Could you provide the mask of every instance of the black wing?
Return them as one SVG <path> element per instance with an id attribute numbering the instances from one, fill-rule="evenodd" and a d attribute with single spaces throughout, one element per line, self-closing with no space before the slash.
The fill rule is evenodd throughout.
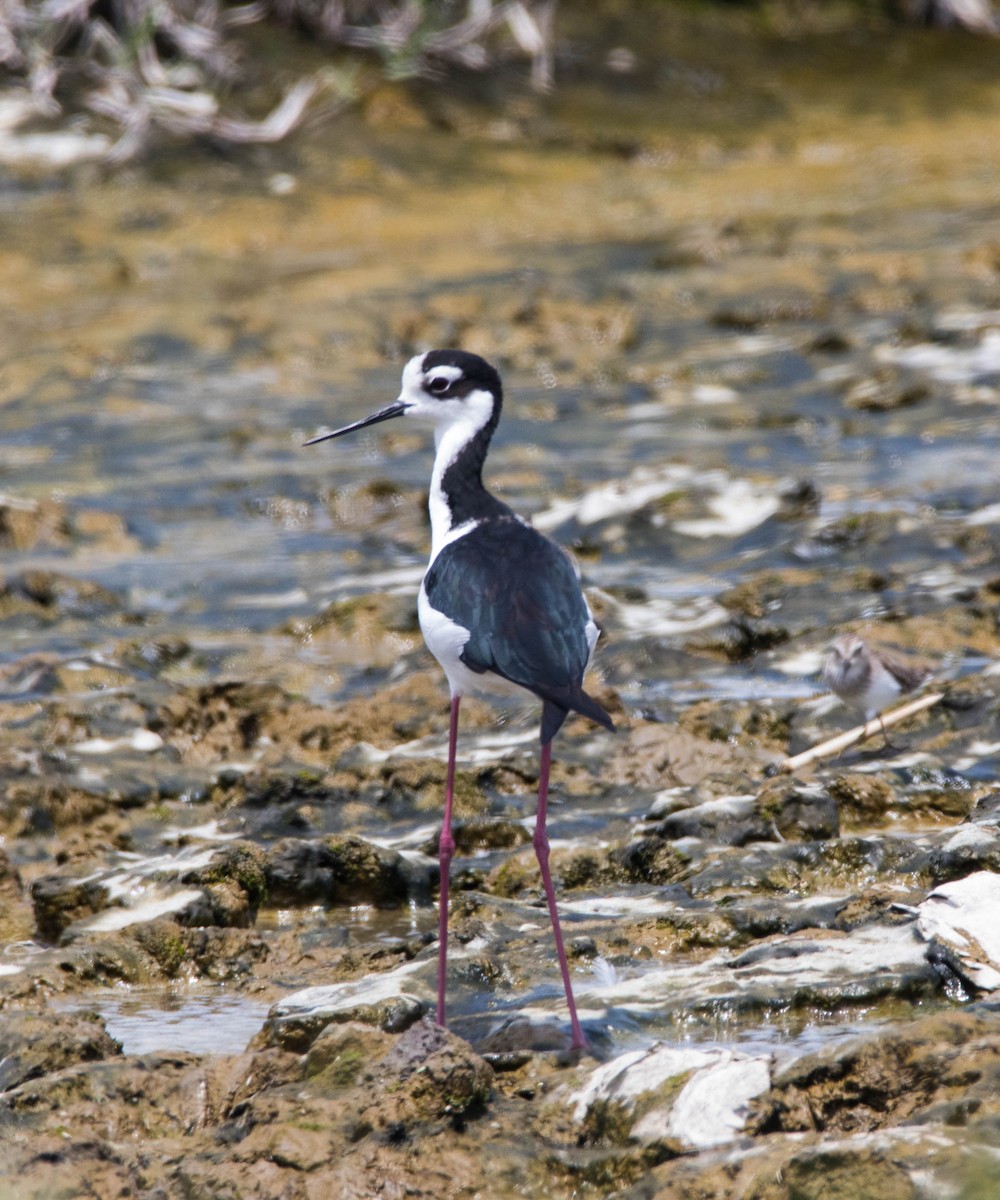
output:
<path id="1" fill-rule="evenodd" d="M 493 672 L 538 695 L 545 703 L 542 741 L 554 735 L 569 710 L 579 711 L 609 728 L 613 726 L 605 710 L 581 689 L 589 655 L 586 628 L 589 616 L 573 566 L 564 551 L 518 519 L 506 516 L 481 523 L 473 533 L 446 546 L 434 561 L 423 582 L 431 606 L 471 632 L 460 659 L 476 673 Z"/>

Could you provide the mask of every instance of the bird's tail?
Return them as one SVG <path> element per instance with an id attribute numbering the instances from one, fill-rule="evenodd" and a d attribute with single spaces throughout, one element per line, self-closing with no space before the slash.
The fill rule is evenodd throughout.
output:
<path id="1" fill-rule="evenodd" d="M 577 689 L 572 695 L 556 700 L 544 696 L 540 738 L 543 745 L 552 740 L 562 726 L 570 711 L 576 711 L 610 730 L 614 730 L 614 724 L 610 716 L 600 704 L 581 689 Z"/>

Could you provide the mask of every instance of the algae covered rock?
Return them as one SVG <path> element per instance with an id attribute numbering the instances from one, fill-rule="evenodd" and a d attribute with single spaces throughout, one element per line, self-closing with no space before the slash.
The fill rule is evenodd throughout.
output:
<path id="1" fill-rule="evenodd" d="M 377 846 L 358 836 L 327 837 L 320 841 L 292 838 L 283 839 L 269 850 L 266 863 L 266 880 L 270 898 L 278 902 L 306 903 L 320 901 L 330 904 L 372 904 L 389 907 L 407 904 L 413 891 L 429 892 L 433 864 L 423 867 L 413 864 L 396 851 Z"/>

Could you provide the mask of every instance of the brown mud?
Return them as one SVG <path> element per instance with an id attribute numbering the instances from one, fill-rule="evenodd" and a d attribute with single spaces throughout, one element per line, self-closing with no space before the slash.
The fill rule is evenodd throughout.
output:
<path id="1" fill-rule="evenodd" d="M 0 1191 L 16 1200 L 85 1195 L 167 1198 L 582 1196 L 740 1200 L 918 1200 L 995 1194 L 1000 963 L 975 918 L 997 912 L 1000 590 L 994 463 L 1000 446 L 1000 248 L 995 225 L 996 48 L 913 35 L 870 44 L 777 37 L 733 13 L 726 20 L 656 17 L 625 74 L 591 50 L 550 99 L 457 86 L 379 92 L 361 112 L 266 155 L 232 160 L 193 150 L 108 178 L 91 169 L 3 191 L 0 579 Z M 432 1026 L 439 818 L 449 699 L 417 630 L 415 596 L 429 539 L 424 504 L 430 450 L 419 431 L 392 428 L 338 458 L 301 440 L 390 399 L 407 354 L 455 342 L 499 361 L 510 391 L 489 477 L 500 494 L 577 553 L 603 634 L 591 686 L 619 725 L 612 735 L 571 719 L 556 746 L 551 833 L 576 986 L 594 1053 L 572 1062 L 529 834 L 537 769 L 533 713 L 470 700 L 463 707 L 448 1034 Z M 856 749 L 802 779 L 771 779 L 772 764 L 848 722 L 815 693 L 821 647 L 847 627 L 933 666 L 946 700 L 904 727 L 899 750 Z M 951 933 L 935 914 L 942 904 L 970 923 Z"/>

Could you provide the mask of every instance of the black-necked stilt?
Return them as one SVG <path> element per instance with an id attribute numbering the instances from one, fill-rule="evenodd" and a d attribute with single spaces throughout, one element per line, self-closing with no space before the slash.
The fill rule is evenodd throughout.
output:
<path id="1" fill-rule="evenodd" d="M 572 1048 L 583 1048 L 586 1043 L 577 1015 L 550 871 L 546 821 L 551 742 L 571 710 L 612 729 L 609 714 L 583 690 L 583 680 L 598 634 L 570 557 L 485 489 L 481 470 L 502 409 L 502 387 L 499 373 L 481 357 L 459 350 L 434 350 L 411 359 L 404 368 L 398 401 L 362 420 L 310 440 L 309 445 L 403 415 L 427 420 L 434 425 L 436 450 L 429 500 L 432 534 L 431 556 L 417 602 L 424 640 L 447 674 L 452 694 L 444 818 L 440 839 L 440 925 L 437 1021 L 444 1025 L 447 948 L 449 868 L 455 845 L 451 829 L 459 707 L 462 696 L 470 690 L 524 691 L 542 700 L 540 767 L 537 818 L 533 841 L 550 914 L 572 1028 Z"/>

